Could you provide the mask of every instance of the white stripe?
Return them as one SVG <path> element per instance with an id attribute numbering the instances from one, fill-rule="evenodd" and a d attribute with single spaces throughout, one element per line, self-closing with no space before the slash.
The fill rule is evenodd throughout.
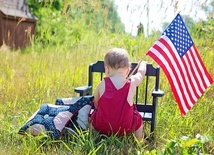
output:
<path id="1" fill-rule="evenodd" d="M 190 95 L 194 95 L 195 99 L 196 98 L 194 94 L 190 94 L 187 91 L 187 87 L 184 83 L 184 77 L 179 73 L 183 72 L 186 73 L 186 71 L 184 67 L 180 57 L 177 52 L 174 52 L 174 53 L 176 57 L 174 59 L 172 56 L 170 52 L 167 48 L 164 48 L 164 46 L 161 42 L 161 46 L 160 46 L 164 51 L 169 58 L 170 60 L 174 60 L 176 58 L 178 62 L 178 63 L 177 65 L 175 61 L 171 61 L 171 63 L 174 65 L 171 67 L 174 67 L 175 71 L 178 76 L 178 79 L 175 80 L 180 80 L 181 86 L 182 86 L 180 91 L 184 91 L 182 92 L 186 95 L 183 97 L 186 97 L 187 101 L 186 105 L 187 104 L 189 104 L 190 107 L 194 106 L 193 105 L 192 101 L 190 99 Z M 176 50 L 174 46 L 168 37 L 163 37 L 163 38 L 167 43 L 168 41 L 169 46 L 171 47 L 173 51 L 177 51 Z M 180 68 L 183 70 L 179 70 L 178 65 L 182 67 Z M 190 91 L 190 93 L 194 92 L 192 91 Z"/>
<path id="2" fill-rule="evenodd" d="M 191 70 L 190 65 L 188 62 L 187 58 L 185 55 L 183 58 L 187 67 L 187 71 L 190 75 L 190 77 L 194 77 L 193 74 L 193 70 Z M 193 78 L 191 79 L 195 88 L 196 92 L 198 95 L 199 96 L 203 95 L 202 94 L 199 90 L 199 85 L 197 85 L 195 78 Z"/>
<path id="3" fill-rule="evenodd" d="M 177 80 L 174 75 L 175 74 L 171 74 L 171 78 L 173 82 L 173 83 L 175 86 L 176 91 L 178 95 L 182 106 L 185 112 L 185 114 L 188 110 L 186 106 L 181 93 L 179 89 L 178 82 L 177 84 Z M 171 68 L 168 63 L 165 59 L 157 50 L 152 47 L 151 49 L 150 47 L 150 51 L 156 55 L 161 61 L 168 70 L 169 73 L 172 72 Z M 166 49 L 165 47 L 164 49 Z"/>
<path id="4" fill-rule="evenodd" d="M 196 59 L 195 59 L 200 70 L 202 74 L 205 81 L 207 87 L 211 85 L 206 75 L 205 71 L 200 62 L 196 54 L 197 50 L 196 52 L 192 46 L 191 50 L 192 48 L 193 54 Z M 199 79 L 202 80 L 204 79 Z M 206 88 L 205 87 L 205 89 L 206 89 Z"/>
<path id="5" fill-rule="evenodd" d="M 205 89 L 200 77 L 200 76 L 196 67 L 196 65 L 193 61 L 192 55 L 191 57 L 189 53 L 187 53 L 189 58 L 190 58 L 191 65 L 193 66 L 193 71 L 194 71 L 199 82 L 200 86 L 204 92 Z M 194 59 L 195 59 L 195 58 L 194 57 Z"/>
<path id="6" fill-rule="evenodd" d="M 197 97 L 196 97 L 192 88 L 190 84 L 190 81 L 188 77 L 189 76 L 185 76 L 186 75 L 187 75 L 187 71 L 186 70 L 180 57 L 177 52 L 174 53 L 178 62 L 177 66 L 175 61 L 171 61 L 172 65 L 173 63 L 173 67 L 175 67 L 175 70 L 179 78 L 180 81 L 181 79 L 181 83 L 185 96 L 186 94 L 187 100 L 188 102 L 190 107 L 194 106 L 193 105 L 191 100 L 190 99 L 190 95 L 191 95 L 193 99 L 196 103 L 197 99 Z M 165 39 L 168 43 L 174 52 L 175 51 L 177 50 L 174 47 L 174 46 L 168 38 L 163 37 L 163 39 Z M 174 59 L 168 50 L 164 50 L 167 55 L 168 56 L 170 60 L 173 60 Z M 162 49 L 164 49 L 164 45 L 161 43 L 160 45 L 158 44 Z M 179 70 L 178 66 L 177 68 L 178 64 L 181 68 L 181 70 Z M 187 85 L 184 84 L 184 79 L 187 83 Z M 181 74 L 180 74 L 182 71 L 184 75 L 183 77 Z M 187 88 L 190 92 L 190 94 L 187 92 Z"/>

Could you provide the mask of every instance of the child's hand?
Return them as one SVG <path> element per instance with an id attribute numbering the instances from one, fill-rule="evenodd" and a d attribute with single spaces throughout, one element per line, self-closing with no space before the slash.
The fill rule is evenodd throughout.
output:
<path id="1" fill-rule="evenodd" d="M 138 71 L 141 71 L 146 72 L 146 66 L 147 62 L 145 61 L 141 61 L 139 66 Z"/>

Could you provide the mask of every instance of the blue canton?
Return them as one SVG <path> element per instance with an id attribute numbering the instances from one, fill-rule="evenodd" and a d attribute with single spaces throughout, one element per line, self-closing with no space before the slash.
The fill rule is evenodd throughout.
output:
<path id="1" fill-rule="evenodd" d="M 171 41 L 175 47 L 180 57 L 183 57 L 185 54 L 190 48 L 194 43 L 190 36 L 186 27 L 180 15 L 178 14 L 172 22 L 166 29 L 163 33 L 162 35 L 166 35 Z"/>

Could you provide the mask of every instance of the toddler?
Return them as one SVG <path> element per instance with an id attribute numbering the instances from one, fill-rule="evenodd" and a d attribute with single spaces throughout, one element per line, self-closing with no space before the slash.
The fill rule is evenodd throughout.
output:
<path id="1" fill-rule="evenodd" d="M 136 74 L 131 76 L 127 78 L 130 71 L 130 64 L 128 52 L 124 49 L 120 48 L 114 48 L 109 50 L 105 56 L 104 60 L 105 70 L 106 77 L 99 83 L 94 93 L 94 103 L 95 109 L 91 115 L 91 123 L 94 129 L 100 133 L 110 136 L 116 134 L 117 136 L 121 136 L 126 135 L 133 132 L 138 140 L 141 141 L 142 137 L 143 129 L 142 117 L 137 110 L 134 104 L 134 96 L 136 92 L 136 87 L 140 85 L 144 76 L 146 72 L 146 64 L 143 60 L 140 64 Z"/>

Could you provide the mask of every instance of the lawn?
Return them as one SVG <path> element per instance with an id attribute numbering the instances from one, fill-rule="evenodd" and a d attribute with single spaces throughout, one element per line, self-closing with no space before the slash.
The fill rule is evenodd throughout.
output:
<path id="1" fill-rule="evenodd" d="M 158 37 L 156 35 L 150 38 L 138 37 L 134 38 L 127 35 L 122 36 L 112 35 L 103 35 L 97 34 L 97 36 L 90 36 L 90 39 L 85 39 L 75 46 L 61 46 L 59 45 L 51 47 L 32 46 L 24 50 L 11 50 L 5 46 L 1 46 L 0 53 L 1 64 L 0 71 L 0 120 L 2 125 L 0 129 L 0 154 L 16 155 L 19 154 L 39 155 L 46 154 L 99 154 L 165 154 L 174 154 L 186 154 L 200 152 L 204 154 L 214 154 L 214 94 L 214 85 L 208 88 L 201 98 L 185 116 L 181 116 L 165 75 L 161 72 L 160 88 L 165 92 L 165 96 L 159 100 L 157 115 L 157 120 L 154 143 L 146 145 L 140 144 L 136 142 L 132 135 L 127 136 L 120 138 L 114 137 L 108 137 L 101 139 L 98 134 L 92 133 L 88 130 L 84 131 L 78 131 L 78 135 L 68 135 L 59 140 L 53 140 L 45 136 L 32 137 L 31 135 L 25 136 L 17 134 L 19 129 L 36 110 L 44 103 L 53 103 L 57 97 L 65 97 L 78 96 L 74 92 L 75 87 L 87 84 L 87 65 L 98 60 L 102 60 L 105 53 L 110 47 L 123 47 L 128 50 L 132 61 L 139 61 L 143 59 L 156 65 L 152 59 L 144 55 Z M 196 41 L 199 52 L 209 72 L 214 78 L 214 53 L 213 46 L 204 44 L 203 39 Z"/>

